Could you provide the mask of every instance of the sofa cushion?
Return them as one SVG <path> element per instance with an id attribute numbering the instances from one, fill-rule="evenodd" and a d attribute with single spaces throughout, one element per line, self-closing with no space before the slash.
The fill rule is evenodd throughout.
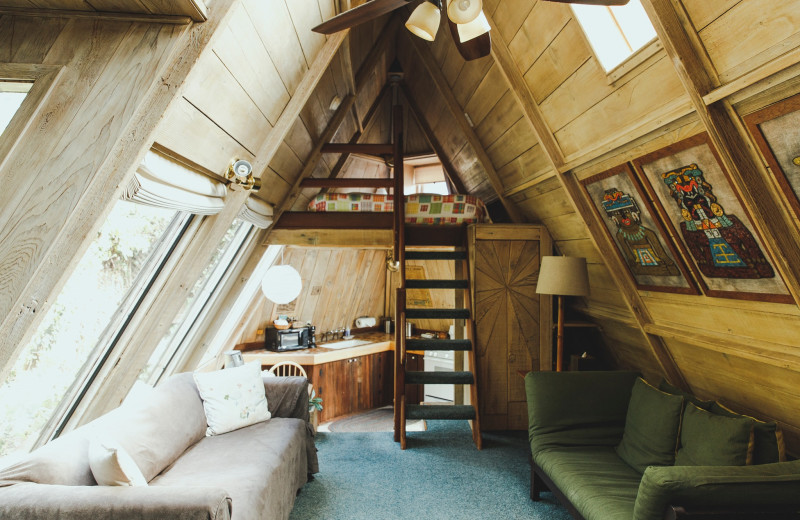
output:
<path id="1" fill-rule="evenodd" d="M 636 497 L 633 518 L 637 520 L 661 520 L 668 504 L 687 506 L 724 506 L 734 509 L 752 506 L 795 504 L 800 503 L 800 460 L 766 465 L 733 467 L 727 466 L 692 466 L 648 467 L 643 476 Z"/>
<path id="2" fill-rule="evenodd" d="M 616 448 L 618 455 L 633 468 L 642 473 L 649 465 L 672 465 L 674 461 L 683 407 L 683 397 L 663 392 L 651 386 L 639 377 L 634 384 L 627 413 L 622 441 Z"/>
<path id="3" fill-rule="evenodd" d="M 753 432 L 754 434 L 753 457 L 752 464 L 765 464 L 785 461 L 785 446 L 782 432 L 775 422 L 764 422 L 749 416 L 735 413 L 719 403 L 713 402 L 710 411 L 718 415 L 729 417 L 745 417 L 754 420 Z"/>
<path id="4" fill-rule="evenodd" d="M 638 376 L 637 372 L 620 371 L 594 372 L 531 372 L 526 375 L 525 380 L 529 419 L 529 437 L 533 453 L 554 447 L 589 445 L 613 447 L 619 443 L 622 437 L 629 400 L 634 382 Z"/>
<path id="5" fill-rule="evenodd" d="M 206 432 L 207 436 L 225 433 L 253 424 L 270 419 L 271 415 L 265 393 L 259 362 L 253 362 L 242 366 L 205 373 L 195 373 L 194 378 L 202 399 L 208 426 Z"/>
<path id="6" fill-rule="evenodd" d="M 701 409 L 710 410 L 715 401 L 705 401 L 700 399 L 694 395 L 670 384 L 665 380 L 662 379 L 658 386 L 659 390 L 670 394 L 683 396 L 686 402 L 691 402 Z"/>
<path id="7" fill-rule="evenodd" d="M 754 421 L 748 418 L 740 417 L 723 417 L 701 409 L 689 402 L 684 412 L 680 438 L 680 447 L 675 458 L 675 466 L 735 466 L 744 465 L 751 461 L 752 453 L 752 434 Z"/>
<path id="8" fill-rule="evenodd" d="M 586 520 L 631 520 L 635 501 L 641 475 L 627 464 L 615 453 L 614 448 L 610 447 L 574 447 L 549 449 L 535 454 L 534 461 L 552 480 L 557 487 Z"/>
<path id="9" fill-rule="evenodd" d="M 91 440 L 98 437 L 115 441 L 129 454 L 141 471 L 146 480 L 150 480 L 188 448 L 204 436 L 206 425 L 202 404 L 191 374 L 187 373 L 175 376 L 156 387 L 148 399 L 124 404 L 111 412 L 50 442 L 20 459 L 12 465 L 0 471 L 0 486 L 20 482 L 35 482 L 44 484 L 83 485 L 96 485 L 89 463 L 88 451 Z"/>
<path id="10" fill-rule="evenodd" d="M 286 519 L 291 511 L 296 493 L 307 481 L 307 466 L 305 440 L 306 432 L 304 421 L 291 418 L 273 418 L 268 421 L 262 422 L 221 435 L 206 437 L 191 448 L 160 475 L 150 482 L 151 487 L 170 486 L 209 487 L 225 489 L 231 495 L 234 513 L 236 520 L 275 519 Z"/>
<path id="11" fill-rule="evenodd" d="M 97 439 L 90 442 L 88 453 L 90 468 L 95 479 L 99 485 L 114 486 L 146 486 L 147 482 L 133 460 L 122 447 L 113 442 Z"/>

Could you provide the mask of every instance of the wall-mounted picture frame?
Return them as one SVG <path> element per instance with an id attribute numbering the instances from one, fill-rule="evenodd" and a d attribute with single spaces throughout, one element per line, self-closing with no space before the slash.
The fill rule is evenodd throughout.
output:
<path id="1" fill-rule="evenodd" d="M 793 301 L 754 227 L 751 218 L 733 187 L 729 177 L 707 133 L 702 133 L 634 160 L 633 165 L 669 232 L 675 238 L 703 291 L 707 296 L 786 303 Z"/>
<path id="2" fill-rule="evenodd" d="M 679 253 L 656 217 L 653 208 L 636 179 L 630 164 L 626 163 L 612 169 L 585 179 L 581 183 L 595 211 L 595 217 L 603 224 L 608 236 L 615 245 L 619 258 L 627 268 L 638 289 L 687 294 L 699 294 Z"/>
<path id="3" fill-rule="evenodd" d="M 800 94 L 768 106 L 743 118 L 745 123 L 757 144 L 778 184 L 784 193 L 796 214 L 800 219 Z"/>

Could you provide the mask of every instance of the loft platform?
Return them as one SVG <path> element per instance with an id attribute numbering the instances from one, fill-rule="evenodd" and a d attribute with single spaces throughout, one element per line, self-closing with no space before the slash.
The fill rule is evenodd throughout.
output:
<path id="1" fill-rule="evenodd" d="M 312 212 L 284 212 L 275 224 L 274 228 L 266 240 L 267 244 L 319 247 L 340 247 L 378 249 L 392 248 L 393 240 L 392 222 L 394 214 L 383 212 L 361 212 L 357 213 L 335 212 L 322 213 Z M 463 247 L 465 243 L 467 224 L 440 226 L 435 225 L 405 224 L 405 241 L 407 247 Z"/>

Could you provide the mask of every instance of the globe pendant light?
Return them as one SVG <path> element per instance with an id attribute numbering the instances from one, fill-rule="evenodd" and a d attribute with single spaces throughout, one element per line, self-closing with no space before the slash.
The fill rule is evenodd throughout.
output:
<path id="1" fill-rule="evenodd" d="M 438 30 L 441 18 L 441 2 L 425 1 L 414 10 L 405 25 L 408 30 L 417 36 L 428 41 L 433 41 Z"/>
<path id="2" fill-rule="evenodd" d="M 478 17 L 482 9 L 482 0 L 449 0 L 448 3 L 447 13 L 450 20 L 457 24 L 466 24 Z"/>
<path id="3" fill-rule="evenodd" d="M 295 300 L 300 293 L 302 288 L 302 280 L 297 270 L 289 265 L 277 265 L 271 267 L 266 273 L 262 281 L 262 291 L 267 299 L 277 304 L 285 304 Z M 281 264 L 283 261 L 283 249 L 281 252 Z"/>
<path id="4" fill-rule="evenodd" d="M 481 10 L 476 18 L 471 22 L 464 24 L 458 24 L 457 26 L 460 43 L 463 43 L 478 37 L 490 31 L 491 27 L 483 11 Z"/>

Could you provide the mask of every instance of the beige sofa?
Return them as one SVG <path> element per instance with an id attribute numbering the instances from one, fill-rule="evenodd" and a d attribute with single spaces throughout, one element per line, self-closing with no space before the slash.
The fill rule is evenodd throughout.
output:
<path id="1" fill-rule="evenodd" d="M 288 518 L 297 493 L 310 475 L 318 471 L 312 430 L 308 422 L 307 379 L 298 377 L 264 379 L 271 419 L 221 435 L 206 437 L 206 420 L 202 402 L 191 374 L 178 374 L 160 385 L 145 399 L 129 403 L 47 444 L 0 471 L 0 519 L 114 520 L 277 519 Z M 98 436 L 113 439 L 129 453 L 149 483 L 148 487 L 120 487 L 98 486 L 89 467 L 88 450 L 90 439 Z"/>

